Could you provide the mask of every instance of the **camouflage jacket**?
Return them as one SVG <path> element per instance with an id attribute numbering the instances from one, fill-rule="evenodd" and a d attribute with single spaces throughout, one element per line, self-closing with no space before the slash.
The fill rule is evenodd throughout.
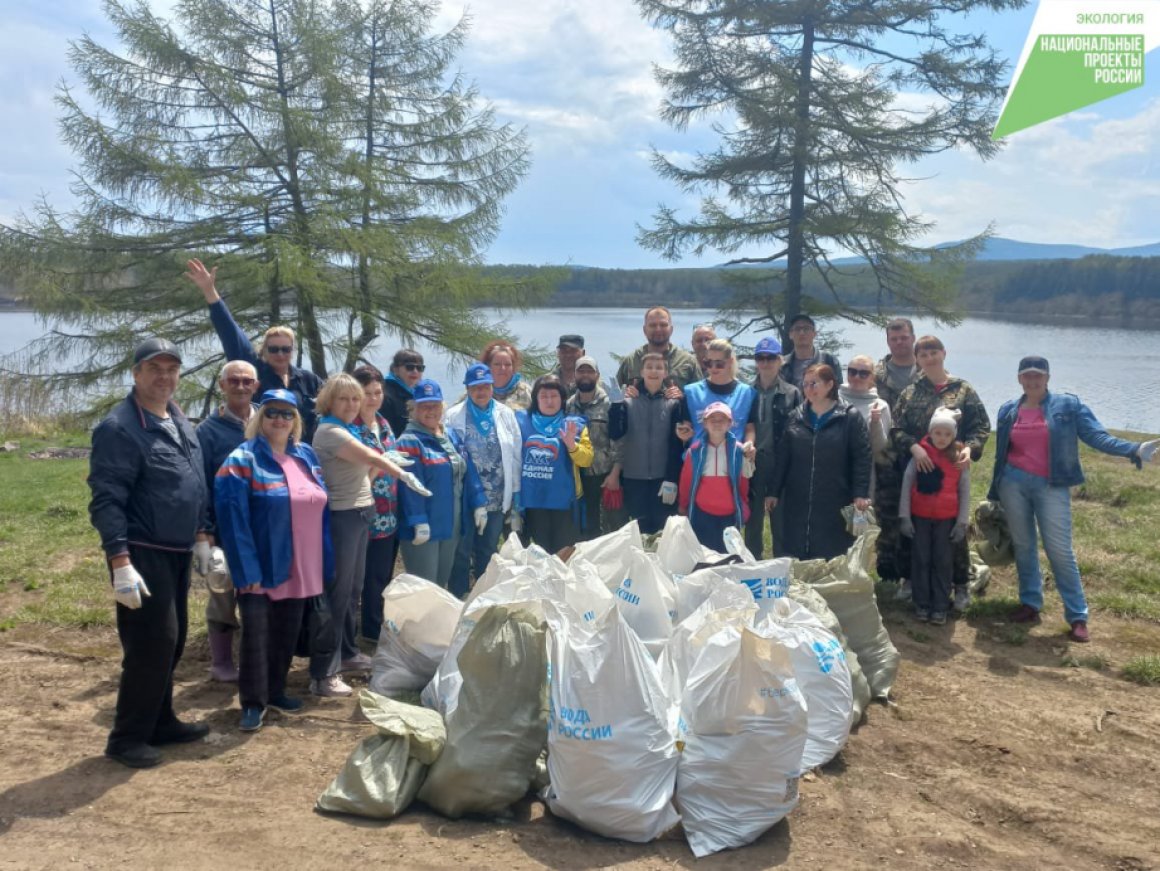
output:
<path id="1" fill-rule="evenodd" d="M 876 363 L 874 370 L 874 375 L 878 396 L 890 406 L 892 412 L 894 411 L 902 391 L 896 390 L 892 385 L 886 364 L 892 357 L 888 354 Z M 921 370 L 916 366 L 910 383 L 913 384 L 921 374 Z"/>
<path id="2" fill-rule="evenodd" d="M 567 401 L 564 412 L 568 415 L 581 416 L 587 420 L 587 428 L 594 455 L 593 461 L 589 467 L 580 469 L 583 477 L 603 477 L 609 473 L 615 460 L 614 449 L 609 433 L 610 398 L 602 385 L 597 384 L 592 400 L 588 402 L 582 401 L 578 392 L 571 395 Z"/>
<path id="3" fill-rule="evenodd" d="M 956 438 L 970 448 L 973 462 L 979 460 L 991 430 L 990 420 L 982 401 L 973 387 L 963 379 L 948 374 L 947 382 L 939 392 L 923 373 L 901 393 L 893 410 L 893 419 L 890 437 L 895 450 L 900 457 L 909 457 L 910 448 L 927 433 L 930 419 L 935 409 L 941 406 L 962 411 Z"/>
<path id="4" fill-rule="evenodd" d="M 682 390 L 690 384 L 704 379 L 704 375 L 694 355 L 676 345 L 670 344 L 666 357 L 668 375 Z M 638 348 L 622 359 L 617 375 L 617 381 L 623 387 L 631 383 L 634 378 L 639 378 L 643 356 L 652 350 L 647 344 Z"/>

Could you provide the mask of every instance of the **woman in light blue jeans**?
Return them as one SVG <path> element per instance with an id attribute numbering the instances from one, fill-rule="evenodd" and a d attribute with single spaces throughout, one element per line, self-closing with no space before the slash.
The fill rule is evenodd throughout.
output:
<path id="1" fill-rule="evenodd" d="M 1004 508 L 1013 543 L 1019 582 L 1020 605 L 1011 617 L 1015 623 L 1037 623 L 1043 606 L 1043 584 L 1036 537 L 1037 525 L 1071 629 L 1069 637 L 1076 642 L 1089 642 L 1088 611 L 1072 543 L 1070 488 L 1085 482 L 1079 461 L 1078 440 L 1101 452 L 1130 459 L 1139 467 L 1153 458 L 1160 441 L 1132 442 L 1109 435 L 1087 406 L 1074 395 L 1047 391 L 1050 374 L 1047 359 L 1031 355 L 1020 360 L 1017 376 L 1024 395 L 1001 406 L 997 424 L 997 455 L 988 499 L 998 499 Z"/>

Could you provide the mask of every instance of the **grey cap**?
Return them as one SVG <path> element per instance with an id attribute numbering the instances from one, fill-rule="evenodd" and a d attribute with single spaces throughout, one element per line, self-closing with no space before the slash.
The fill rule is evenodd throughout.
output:
<path id="1" fill-rule="evenodd" d="M 159 356 L 169 356 L 174 358 L 179 364 L 183 362 L 180 352 L 174 344 L 165 339 L 155 337 L 140 343 L 134 351 L 134 366 Z"/>

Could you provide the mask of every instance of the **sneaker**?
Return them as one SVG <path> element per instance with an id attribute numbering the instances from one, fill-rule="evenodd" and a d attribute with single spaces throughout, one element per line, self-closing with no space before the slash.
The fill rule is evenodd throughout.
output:
<path id="1" fill-rule="evenodd" d="M 284 695 L 269 699 L 268 706 L 278 710 L 286 714 L 296 714 L 301 712 L 304 707 L 304 702 L 300 699 Z"/>
<path id="2" fill-rule="evenodd" d="M 1088 630 L 1086 621 L 1082 620 L 1077 620 L 1071 624 L 1071 630 L 1068 637 L 1075 642 L 1084 643 L 1090 642 L 1090 634 Z"/>
<path id="3" fill-rule="evenodd" d="M 350 696 L 353 691 L 351 687 L 345 683 L 339 675 L 335 674 L 325 678 L 311 681 L 310 689 L 313 694 L 322 697 L 341 697 Z"/>
<path id="4" fill-rule="evenodd" d="M 371 670 L 372 664 L 371 658 L 360 652 L 354 656 L 341 662 L 340 668 L 340 672 L 366 672 Z"/>
<path id="5" fill-rule="evenodd" d="M 1015 623 L 1038 623 L 1040 620 L 1039 611 L 1031 606 L 1022 603 L 1013 613 L 1010 619 Z"/>
<path id="6" fill-rule="evenodd" d="M 911 581 L 905 578 L 900 581 L 898 589 L 896 593 L 896 599 L 899 601 L 910 601 L 912 598 Z"/>
<path id="7" fill-rule="evenodd" d="M 118 749 L 106 748 L 105 756 L 130 768 L 146 768 L 155 766 L 161 762 L 163 758 L 161 753 L 153 747 L 147 744 L 138 744 Z"/>
<path id="8" fill-rule="evenodd" d="M 914 614 L 916 619 L 920 622 L 928 622 L 930 619 L 930 610 L 923 608 L 916 608 Z"/>
<path id="9" fill-rule="evenodd" d="M 242 732 L 256 732 L 262 727 L 265 712 L 264 708 L 256 706 L 248 706 L 243 708 L 239 727 Z"/>
<path id="10" fill-rule="evenodd" d="M 930 614 L 930 621 L 931 625 L 942 626 L 946 624 L 947 620 L 947 616 L 945 612 L 939 611 L 935 611 Z"/>
<path id="11" fill-rule="evenodd" d="M 971 598 L 969 588 L 964 586 L 955 587 L 953 601 L 953 610 L 957 612 L 963 612 L 968 608 L 971 602 Z"/>

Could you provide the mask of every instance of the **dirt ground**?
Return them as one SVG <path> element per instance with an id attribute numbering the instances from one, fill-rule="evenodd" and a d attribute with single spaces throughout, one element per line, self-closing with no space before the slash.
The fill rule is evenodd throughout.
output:
<path id="1" fill-rule="evenodd" d="M 904 659 L 893 706 L 874 705 L 838 760 L 803 781 L 800 807 L 751 847 L 696 861 L 678 831 L 650 845 L 608 841 L 552 817 L 538 800 L 525 799 L 513 820 L 449 821 L 416 806 L 395 822 L 376 822 L 315 813 L 313 804 L 359 739 L 370 731 L 353 700 L 309 700 L 306 713 L 292 719 L 272 712 L 263 731 L 246 736 L 236 729 L 239 711 L 232 688 L 208 682 L 205 641 L 192 644 L 179 670 L 178 711 L 213 728 L 207 742 L 167 749 L 163 766 L 134 773 L 100 756 L 114 701 L 119 652 L 112 631 L 68 632 L 21 627 L 0 636 L 0 869 L 121 868 L 543 868 L 793 868 L 1160 869 L 1160 688 L 1139 688 L 1108 670 L 1061 666 L 1064 655 L 1104 655 L 1112 664 L 1156 647 L 1156 629 L 1097 616 L 1090 646 L 1068 645 L 1058 614 L 1034 629 L 1024 643 L 1014 643 L 1000 620 L 965 621 L 937 630 L 892 613 L 887 623 Z M 306 693 L 304 661 L 296 661 L 290 689 Z"/>

